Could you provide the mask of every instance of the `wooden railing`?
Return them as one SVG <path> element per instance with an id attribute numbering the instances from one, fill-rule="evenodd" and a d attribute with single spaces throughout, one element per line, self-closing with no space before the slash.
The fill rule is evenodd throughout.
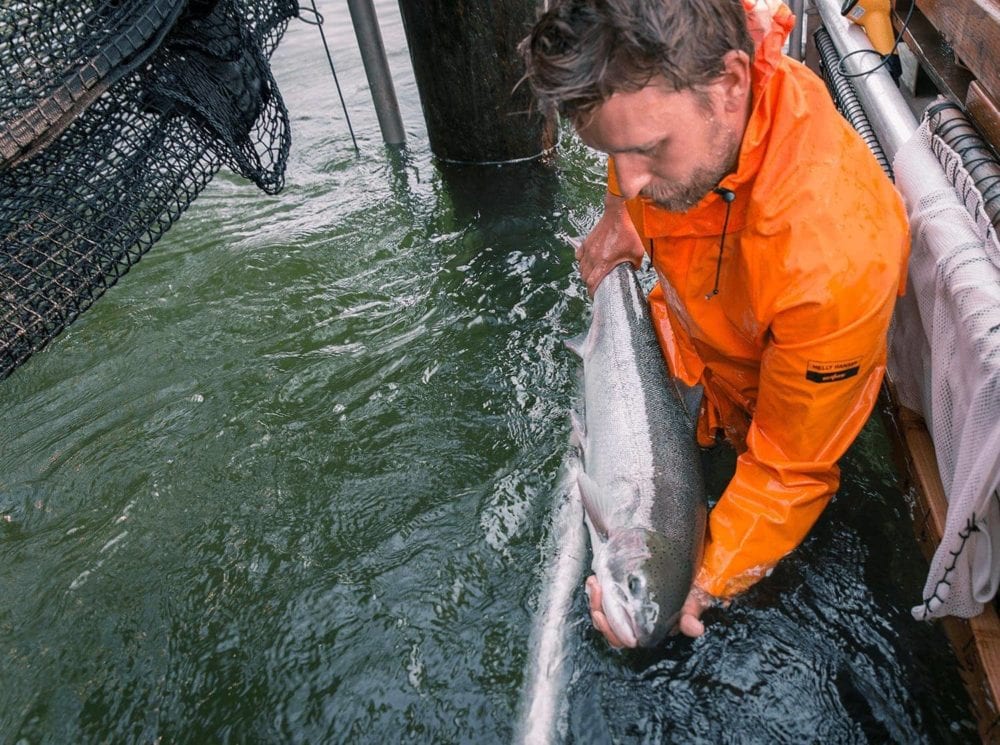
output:
<path id="1" fill-rule="evenodd" d="M 1000 0 L 917 0 L 903 38 L 939 91 L 964 108 L 975 126 L 996 152 L 1000 152 Z M 894 5 L 894 23 L 898 33 L 910 10 L 911 0 L 897 0 Z"/>

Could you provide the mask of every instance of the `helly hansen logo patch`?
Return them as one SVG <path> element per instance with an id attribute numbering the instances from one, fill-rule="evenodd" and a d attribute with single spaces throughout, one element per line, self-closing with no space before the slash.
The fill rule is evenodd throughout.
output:
<path id="1" fill-rule="evenodd" d="M 815 383 L 829 383 L 844 380 L 855 376 L 859 373 L 861 360 L 860 358 L 845 361 L 829 362 L 808 361 L 805 379 Z"/>

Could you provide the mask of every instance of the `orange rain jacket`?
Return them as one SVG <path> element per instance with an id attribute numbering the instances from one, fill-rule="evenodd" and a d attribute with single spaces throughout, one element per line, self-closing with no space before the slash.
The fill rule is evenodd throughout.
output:
<path id="1" fill-rule="evenodd" d="M 908 241 L 907 221 L 899 196 L 862 140 L 836 111 L 824 83 L 803 65 L 781 55 L 781 46 L 794 20 L 786 6 L 772 2 L 773 18 L 756 16 L 752 0 L 743 0 L 757 48 L 752 73 L 753 106 L 740 151 L 737 170 L 719 184 L 736 195 L 730 204 L 713 192 L 685 214 L 667 212 L 639 196 L 626 203 L 660 280 L 648 297 L 660 343 L 672 373 L 688 385 L 703 384 L 705 392 L 698 424 L 699 443 L 709 445 L 720 429 L 739 451 L 735 474 L 710 515 L 706 550 L 695 583 L 715 597 L 727 598 L 748 588 L 802 541 L 839 486 L 838 460 L 856 437 L 873 409 L 885 368 L 887 331 L 896 296 L 904 289 Z M 618 194 L 612 159 L 609 170 L 609 190 Z"/>

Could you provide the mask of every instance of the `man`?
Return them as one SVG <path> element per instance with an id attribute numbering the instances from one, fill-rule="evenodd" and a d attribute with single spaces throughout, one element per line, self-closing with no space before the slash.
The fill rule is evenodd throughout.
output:
<path id="1" fill-rule="evenodd" d="M 884 372 L 887 330 L 896 295 L 903 289 L 908 241 L 905 213 L 896 192 L 861 139 L 836 111 L 822 80 L 780 52 L 794 20 L 786 7 L 775 0 L 552 0 L 523 46 L 528 79 L 541 103 L 569 118 L 586 145 L 609 154 L 609 181 L 604 214 L 577 250 L 581 273 L 591 294 L 611 267 L 626 260 L 637 266 L 647 252 L 660 280 L 648 297 L 658 337 L 672 374 L 688 385 L 702 384 L 705 392 L 698 423 L 698 442 L 707 447 L 722 433 L 739 452 L 734 475 L 710 516 L 705 554 L 678 626 L 689 637 L 703 634 L 702 611 L 715 601 L 727 601 L 759 580 L 802 541 L 840 484 L 837 461 L 860 431 L 874 405 Z M 587 582 L 593 622 L 613 646 L 621 646 L 602 613 L 600 587 L 593 576 Z"/>

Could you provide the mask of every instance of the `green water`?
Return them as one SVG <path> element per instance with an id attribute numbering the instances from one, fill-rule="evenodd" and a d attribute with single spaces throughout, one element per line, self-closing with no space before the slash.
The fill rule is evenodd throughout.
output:
<path id="1" fill-rule="evenodd" d="M 0 386 L 0 743 L 508 742 L 515 726 L 556 483 L 568 446 L 568 412 L 577 394 L 577 364 L 561 343 L 587 324 L 587 302 L 564 237 L 584 233 L 597 217 L 604 164 L 566 134 L 555 171 L 444 175 L 430 156 L 397 11 L 385 1 L 377 6 L 411 143 L 406 154 L 392 158 L 382 147 L 346 11 L 321 4 L 362 152 L 355 157 L 315 28 L 294 22 L 273 61 L 292 118 L 293 150 L 284 193 L 270 198 L 223 172 L 159 244 L 67 332 Z M 581 591 L 571 632 L 568 740 L 576 742 L 965 742 L 977 739 L 953 656 L 937 627 L 910 619 L 925 574 L 882 430 L 875 419 L 845 458 L 843 490 L 801 549 L 727 610 L 709 613 L 710 633 L 699 641 L 673 640 L 655 654 L 613 654 L 590 630 Z M 711 456 L 715 492 L 725 482 L 728 455 Z"/>

